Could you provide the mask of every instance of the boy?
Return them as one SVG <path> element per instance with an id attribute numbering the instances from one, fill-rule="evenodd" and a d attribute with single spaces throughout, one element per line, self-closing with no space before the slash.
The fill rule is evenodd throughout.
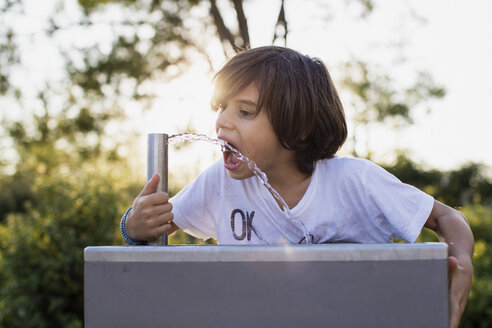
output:
<path id="1" fill-rule="evenodd" d="M 414 242 L 423 226 L 434 230 L 449 246 L 451 327 L 457 327 L 471 287 L 472 271 L 473 236 L 463 215 L 413 187 L 402 183 L 380 167 L 366 160 L 335 157 L 336 153 L 346 139 L 347 131 L 343 108 L 328 71 L 322 62 L 289 49 L 278 47 L 261 47 L 244 52 L 231 59 L 214 77 L 215 88 L 211 103 L 212 108 L 218 112 L 216 127 L 217 136 L 255 162 L 267 176 L 270 184 L 284 199 L 290 210 L 283 210 L 282 204 L 256 179 L 247 164 L 239 160 L 229 151 L 223 151 L 224 159 L 213 165 L 170 201 L 165 193 L 153 193 L 160 178 L 156 174 L 136 198 L 132 208 L 122 220 L 123 233 L 127 232 L 126 241 L 151 239 L 166 232 L 171 233 L 180 228 L 195 236 L 206 239 L 212 237 L 222 244 L 329 243 L 338 242 L 370 243 L 391 242 L 393 236 Z"/>

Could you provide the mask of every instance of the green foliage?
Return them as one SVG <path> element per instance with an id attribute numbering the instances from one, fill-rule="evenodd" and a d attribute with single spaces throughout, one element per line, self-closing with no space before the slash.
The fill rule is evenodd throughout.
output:
<path id="1" fill-rule="evenodd" d="M 361 61 L 352 61 L 345 64 L 344 70 L 348 73 L 342 81 L 342 86 L 352 91 L 354 98 L 352 103 L 357 111 L 355 119 L 357 124 L 367 124 L 370 122 L 380 122 L 392 120 L 398 125 L 402 125 L 412 123 L 411 114 L 411 109 L 421 102 L 430 100 L 432 98 L 442 98 L 445 94 L 445 90 L 441 87 L 436 85 L 430 76 L 425 73 L 419 73 L 415 84 L 406 89 L 399 90 L 393 87 L 392 80 L 389 75 L 371 70 L 368 64 Z"/>
<path id="2" fill-rule="evenodd" d="M 474 280 L 472 288 L 465 312 L 462 318 L 461 328 L 479 328 L 492 327 L 492 208 L 477 204 L 462 208 L 462 211 L 468 219 L 475 238 L 475 250 L 473 258 L 474 276 Z"/>
<path id="3" fill-rule="evenodd" d="M 103 133 L 102 125 L 106 123 L 107 119 L 102 118 L 83 109 L 75 119 L 68 119 L 62 115 L 55 118 L 47 116 L 34 116 L 34 123 L 27 132 L 28 123 L 13 122 L 5 126 L 13 141 L 19 159 L 15 167 L 15 173 L 11 175 L 3 173 L 0 165 L 0 223 L 4 220 L 7 213 L 14 212 L 23 212 L 25 205 L 28 201 L 36 205 L 35 192 L 32 188 L 39 176 L 64 175 L 71 170 L 83 166 L 88 167 L 104 161 L 106 166 L 121 160 L 117 150 L 123 141 L 114 142 L 114 149 L 105 149 L 101 146 L 103 138 L 90 138 Z"/>
<path id="4" fill-rule="evenodd" d="M 473 258 L 474 280 L 468 302 L 459 327 L 465 328 L 480 327 L 492 327 L 492 191 L 492 183 L 485 173 L 485 167 L 475 163 L 470 163 L 460 168 L 447 172 L 432 170 L 425 170 L 401 153 L 394 164 L 385 168 L 405 182 L 416 186 L 449 205 L 457 207 L 467 218 L 475 238 L 475 252 Z M 430 230 L 424 228 L 417 241 L 422 242 L 438 241 L 436 234 Z"/>
<path id="5" fill-rule="evenodd" d="M 80 57 L 67 57 L 67 72 L 70 80 L 77 89 L 84 94 L 77 101 L 88 98 L 94 101 L 116 96 L 135 100 L 150 99 L 155 95 L 146 88 L 139 88 L 144 82 L 153 81 L 161 82 L 175 77 L 190 63 L 186 53 L 192 52 L 199 47 L 193 39 L 192 34 L 187 25 L 191 8 L 201 2 L 188 0 L 154 1 L 141 1 L 129 0 L 121 1 L 99 0 L 79 0 L 80 7 L 85 11 L 86 15 L 80 23 L 90 29 L 93 25 L 100 25 L 101 16 L 108 20 L 103 24 L 112 30 L 113 39 L 110 43 L 110 51 L 96 44 L 79 50 Z M 56 33 L 63 30 L 63 23 L 57 23 L 65 21 L 65 17 L 61 13 L 53 18 L 55 28 L 50 33 Z M 106 9 L 118 10 L 120 17 L 116 18 L 105 14 Z"/>
<path id="6" fill-rule="evenodd" d="M 468 163 L 457 169 L 446 172 L 435 170 L 436 169 L 426 170 L 421 168 L 414 162 L 403 154 L 399 154 L 395 162 L 391 165 L 383 165 L 384 168 L 395 175 L 404 182 L 417 187 L 432 195 L 437 199 L 450 206 L 457 208 L 470 204 L 483 204 L 492 207 L 492 183 L 490 179 L 486 174 L 487 168 L 481 164 L 475 163 Z"/>
<path id="7" fill-rule="evenodd" d="M 28 204 L 24 213 L 9 214 L 6 225 L 0 225 L 0 264 L 1 280 L 0 327 L 82 327 L 83 309 L 83 251 L 86 246 L 121 244 L 118 228 L 119 217 L 130 199 L 129 189 L 113 179 L 97 174 L 86 174 L 78 171 L 75 175 L 63 178 L 55 177 L 42 178 L 33 186 L 36 205 Z"/>
<path id="8" fill-rule="evenodd" d="M 217 242 L 213 239 L 208 239 L 205 241 L 202 240 L 191 236 L 187 234 L 181 230 L 178 230 L 178 231 L 169 236 L 168 243 L 169 241 L 169 245 L 176 245 L 197 244 L 217 244 Z"/>
<path id="9" fill-rule="evenodd" d="M 79 5 L 88 13 L 94 10 L 99 6 L 112 2 L 111 0 L 78 0 Z"/>
<path id="10" fill-rule="evenodd" d="M 0 224 L 5 220 L 7 214 L 13 212 L 20 212 L 24 211 L 26 202 L 32 199 L 32 194 L 31 184 L 34 179 L 31 175 L 18 172 L 11 176 L 6 175 L 4 176 L 0 175 Z"/>
<path id="11" fill-rule="evenodd" d="M 162 78 L 162 73 L 171 65 L 178 65 L 183 58 L 179 48 L 188 42 L 179 36 L 182 17 L 195 1 L 173 1 L 176 5 L 154 1 L 134 5 L 135 0 L 118 3 L 128 5 L 133 21 L 122 21 L 109 56 L 95 46 L 80 50 L 84 59 L 75 64 L 67 52 L 69 80 L 61 88 L 48 85 L 39 93 L 37 101 L 42 107 L 28 108 L 33 114 L 18 121 L 3 121 L 1 133 L 11 138 L 17 157 L 16 163 L 7 163 L 14 167 L 14 174 L 7 173 L 3 157 L 0 169 L 0 327 L 83 327 L 83 250 L 86 246 L 103 245 L 121 245 L 122 240 L 119 234 L 119 219 L 145 182 L 135 183 L 134 168 L 119 155 L 118 148 L 128 142 L 132 135 L 117 141 L 106 135 L 105 128 L 107 123 L 121 117 L 121 107 L 115 97 L 124 93 L 120 89 L 121 84 L 136 81 L 134 93 L 126 96 L 139 100 L 143 96 L 137 88 L 140 82 L 155 76 Z M 12 89 L 9 79 L 11 65 L 18 62 L 15 39 L 0 19 L 0 31 L 4 32 L 0 38 L 0 94 Z M 112 1 L 79 1 L 87 15 Z M 64 29 L 55 16 L 51 21 L 51 34 Z M 155 30 L 143 39 L 139 33 L 150 26 L 154 24 Z M 13 8 L 15 2 L 10 2 L 1 9 L 0 15 Z M 186 236 L 180 236 L 181 243 L 188 243 Z M 123 27 L 134 24 L 130 33 Z M 87 18 L 83 24 L 92 25 Z M 60 21 L 66 18 L 60 13 Z"/>
<path id="12" fill-rule="evenodd" d="M 413 123 L 412 112 L 417 105 L 428 102 L 433 99 L 439 99 L 445 96 L 445 89 L 434 82 L 432 78 L 428 73 L 420 72 L 412 85 L 406 88 L 396 88 L 392 77 L 360 60 L 355 60 L 347 62 L 343 67 L 344 75 L 341 81 L 341 87 L 351 93 L 351 108 L 354 112 L 353 118 L 355 125 L 352 137 L 355 156 L 362 156 L 356 152 L 358 141 L 358 130 L 369 130 L 370 125 L 383 123 L 394 128 L 400 128 Z M 365 157 L 370 157 L 370 149 L 366 149 Z M 368 137 L 366 136 L 366 144 Z"/>
<path id="13" fill-rule="evenodd" d="M 14 1 L 5 1 L 0 4 L 0 96 L 7 94 L 8 91 L 12 91 L 12 86 L 9 80 L 12 66 L 20 62 L 18 49 L 14 39 L 14 32 L 11 27 L 4 25 L 3 18 L 6 12 L 15 7 L 19 7 L 20 1 Z M 19 90 L 13 90 L 15 94 L 18 94 Z"/>

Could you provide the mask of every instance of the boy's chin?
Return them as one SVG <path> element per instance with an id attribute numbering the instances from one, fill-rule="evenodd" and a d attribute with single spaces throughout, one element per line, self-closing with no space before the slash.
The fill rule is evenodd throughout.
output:
<path id="1" fill-rule="evenodd" d="M 244 180 L 250 178 L 254 176 L 254 173 L 248 170 L 248 172 L 241 172 L 241 173 L 234 171 L 226 170 L 228 175 L 233 179 L 238 180 Z"/>

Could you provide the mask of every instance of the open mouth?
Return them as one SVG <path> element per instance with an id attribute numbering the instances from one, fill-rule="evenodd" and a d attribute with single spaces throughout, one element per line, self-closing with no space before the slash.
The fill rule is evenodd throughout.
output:
<path id="1" fill-rule="evenodd" d="M 241 160 L 236 157 L 233 153 L 227 146 L 223 146 L 222 150 L 223 154 L 224 162 L 224 167 L 228 170 L 236 170 L 241 164 Z M 226 144 L 233 148 L 237 150 L 236 146 L 230 143 Z"/>

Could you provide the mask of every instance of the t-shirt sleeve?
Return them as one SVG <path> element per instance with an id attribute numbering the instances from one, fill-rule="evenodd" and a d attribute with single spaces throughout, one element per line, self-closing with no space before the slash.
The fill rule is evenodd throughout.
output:
<path id="1" fill-rule="evenodd" d="M 193 236 L 205 240 L 211 238 L 217 239 L 217 233 L 216 222 L 213 213 L 216 206 L 216 198 L 210 196 L 216 188 L 213 187 L 218 183 L 218 178 L 217 165 L 213 165 L 200 175 L 195 181 L 188 185 L 170 200 L 173 205 L 174 222 L 180 229 Z"/>
<path id="2" fill-rule="evenodd" d="M 366 202 L 367 210 L 380 227 L 390 233 L 392 237 L 403 239 L 409 242 L 414 242 L 419 235 L 432 210 L 434 203 L 433 197 L 410 185 L 402 182 L 393 175 L 375 164 L 368 162 L 363 179 L 363 184 L 366 189 L 367 200 Z"/>

